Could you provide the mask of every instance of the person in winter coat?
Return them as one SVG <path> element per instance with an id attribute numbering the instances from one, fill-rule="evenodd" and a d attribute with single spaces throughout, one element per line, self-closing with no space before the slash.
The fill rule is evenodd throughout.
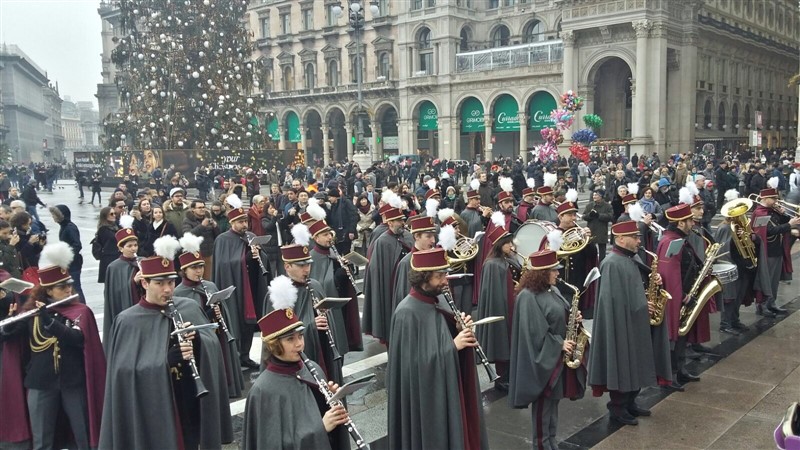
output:
<path id="1" fill-rule="evenodd" d="M 101 250 L 100 254 L 99 263 L 98 283 L 104 283 L 106 272 L 108 265 L 119 257 L 120 252 L 116 241 L 115 234 L 118 229 L 116 213 L 112 207 L 105 207 L 100 211 L 97 229 L 95 238 L 100 246 Z"/>
<path id="2" fill-rule="evenodd" d="M 760 191 L 767 188 L 767 177 L 766 175 L 767 171 L 765 166 L 759 165 L 755 174 L 753 174 L 750 180 L 749 185 L 749 193 L 760 193 Z"/>
<path id="3" fill-rule="evenodd" d="M 601 190 L 596 190 L 592 195 L 592 201 L 588 202 L 584 209 L 583 216 L 587 222 L 587 227 L 591 230 L 592 242 L 597 243 L 600 262 L 605 257 L 608 240 L 608 228 L 609 224 L 613 219 L 613 211 L 610 205 L 604 199 L 604 192 Z"/>
<path id="4" fill-rule="evenodd" d="M 34 181 L 28 183 L 23 189 L 21 196 L 26 205 L 26 211 L 37 221 L 41 221 L 35 206 L 40 205 L 43 207 L 47 207 L 47 205 L 39 198 L 35 188 L 36 182 Z"/>
<path id="5" fill-rule="evenodd" d="M 163 211 L 165 216 L 165 220 L 172 224 L 175 230 L 179 233 L 176 237 L 178 238 L 182 237 L 182 227 L 186 212 L 189 210 L 189 206 L 185 201 L 185 191 L 181 188 L 177 187 L 170 190 L 170 199 L 163 204 Z"/>
<path id="6" fill-rule="evenodd" d="M 82 246 L 80 236 L 80 232 L 76 224 L 71 221 L 71 211 L 66 205 L 60 204 L 54 207 L 50 207 L 49 210 L 54 221 L 59 224 L 60 228 L 59 233 L 59 240 L 68 244 L 72 249 L 75 257 L 68 267 L 68 271 L 73 281 L 73 288 L 76 293 L 80 294 L 81 301 L 85 304 L 85 297 L 81 287 L 81 282 L 80 278 L 83 262 L 83 258 L 81 254 Z"/>

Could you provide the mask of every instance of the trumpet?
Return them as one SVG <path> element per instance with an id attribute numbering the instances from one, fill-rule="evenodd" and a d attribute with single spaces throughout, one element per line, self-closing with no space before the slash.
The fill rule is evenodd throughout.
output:
<path id="1" fill-rule="evenodd" d="M 773 209 L 780 214 L 792 218 L 800 217 L 800 205 L 795 204 L 778 199 L 777 198 L 774 206 L 770 209 Z M 760 195 L 756 194 L 749 194 L 748 199 L 762 206 L 767 207 L 767 205 L 763 203 Z M 776 209 L 780 208 L 781 210 Z"/>

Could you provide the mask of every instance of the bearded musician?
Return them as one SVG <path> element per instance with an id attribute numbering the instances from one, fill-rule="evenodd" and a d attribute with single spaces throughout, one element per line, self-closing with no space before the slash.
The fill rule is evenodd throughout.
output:
<path id="1" fill-rule="evenodd" d="M 584 282 L 586 276 L 592 268 L 599 265 L 597 247 L 591 240 L 591 232 L 586 228 L 581 229 L 576 223 L 577 215 L 577 206 L 570 202 L 564 202 L 557 208 L 558 220 L 558 229 L 562 231 L 562 237 L 571 229 L 580 229 L 589 241 L 582 249 L 574 253 L 560 255 L 563 266 L 560 270 L 562 279 L 573 286 L 581 286 Z M 583 292 L 580 299 L 579 308 L 583 316 L 588 319 L 592 318 L 596 294 L 594 284 Z M 559 284 L 558 289 L 565 298 L 571 298 L 575 294 L 570 287 Z"/>
<path id="2" fill-rule="evenodd" d="M 526 188 L 522 190 L 522 200 L 516 209 L 515 216 L 520 223 L 523 223 L 532 217 L 533 209 L 537 206 L 536 195 L 535 197 L 536 192 L 534 186 L 536 182 L 532 179 L 528 179 Z"/>
<path id="3" fill-rule="evenodd" d="M 700 196 L 695 194 L 692 198 L 690 206 L 692 214 L 692 229 L 687 238 L 698 260 L 701 265 L 705 263 L 705 253 L 709 246 L 715 243 L 714 238 L 702 224 L 702 220 L 704 213 L 704 201 Z M 710 349 L 702 345 L 702 344 L 711 340 L 709 314 L 717 312 L 716 305 L 716 301 L 711 300 L 707 303 L 701 311 L 693 327 L 687 336 L 687 340 L 693 350 L 700 353 L 712 353 Z"/>
<path id="4" fill-rule="evenodd" d="M 554 199 L 554 192 L 552 186 L 541 186 L 537 191 L 540 197 L 539 203 L 534 207 L 531 213 L 531 218 L 536 220 L 552 222 L 552 223 L 557 224 L 558 220 L 558 216 L 556 211 L 552 206 Z"/>

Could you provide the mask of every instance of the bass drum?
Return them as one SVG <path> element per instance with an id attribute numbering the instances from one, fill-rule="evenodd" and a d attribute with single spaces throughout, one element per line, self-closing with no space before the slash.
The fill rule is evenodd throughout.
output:
<path id="1" fill-rule="evenodd" d="M 524 265 L 525 261 L 521 260 L 523 257 L 526 258 L 531 254 L 540 250 L 546 245 L 547 235 L 552 231 L 557 229 L 557 226 L 551 222 L 534 220 L 528 220 L 515 231 L 513 241 L 518 253 L 517 258 L 520 260 L 520 264 Z"/>

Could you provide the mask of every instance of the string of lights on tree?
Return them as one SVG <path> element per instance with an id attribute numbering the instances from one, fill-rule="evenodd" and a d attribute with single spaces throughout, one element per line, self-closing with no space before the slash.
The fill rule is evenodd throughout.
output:
<path id="1" fill-rule="evenodd" d="M 112 61 L 120 70 L 119 89 L 123 112 L 111 115 L 105 121 L 105 149 L 118 149 L 129 145 L 137 149 L 178 149 L 195 150 L 201 160 L 213 160 L 212 151 L 225 151 L 229 154 L 253 154 L 252 150 L 266 148 L 266 136 L 256 114 L 256 101 L 261 99 L 251 93 L 259 84 L 255 63 L 250 60 L 254 47 L 242 21 L 248 5 L 248 0 L 120 0 L 119 7 L 123 36 L 115 39 L 117 46 L 112 53 Z"/>

